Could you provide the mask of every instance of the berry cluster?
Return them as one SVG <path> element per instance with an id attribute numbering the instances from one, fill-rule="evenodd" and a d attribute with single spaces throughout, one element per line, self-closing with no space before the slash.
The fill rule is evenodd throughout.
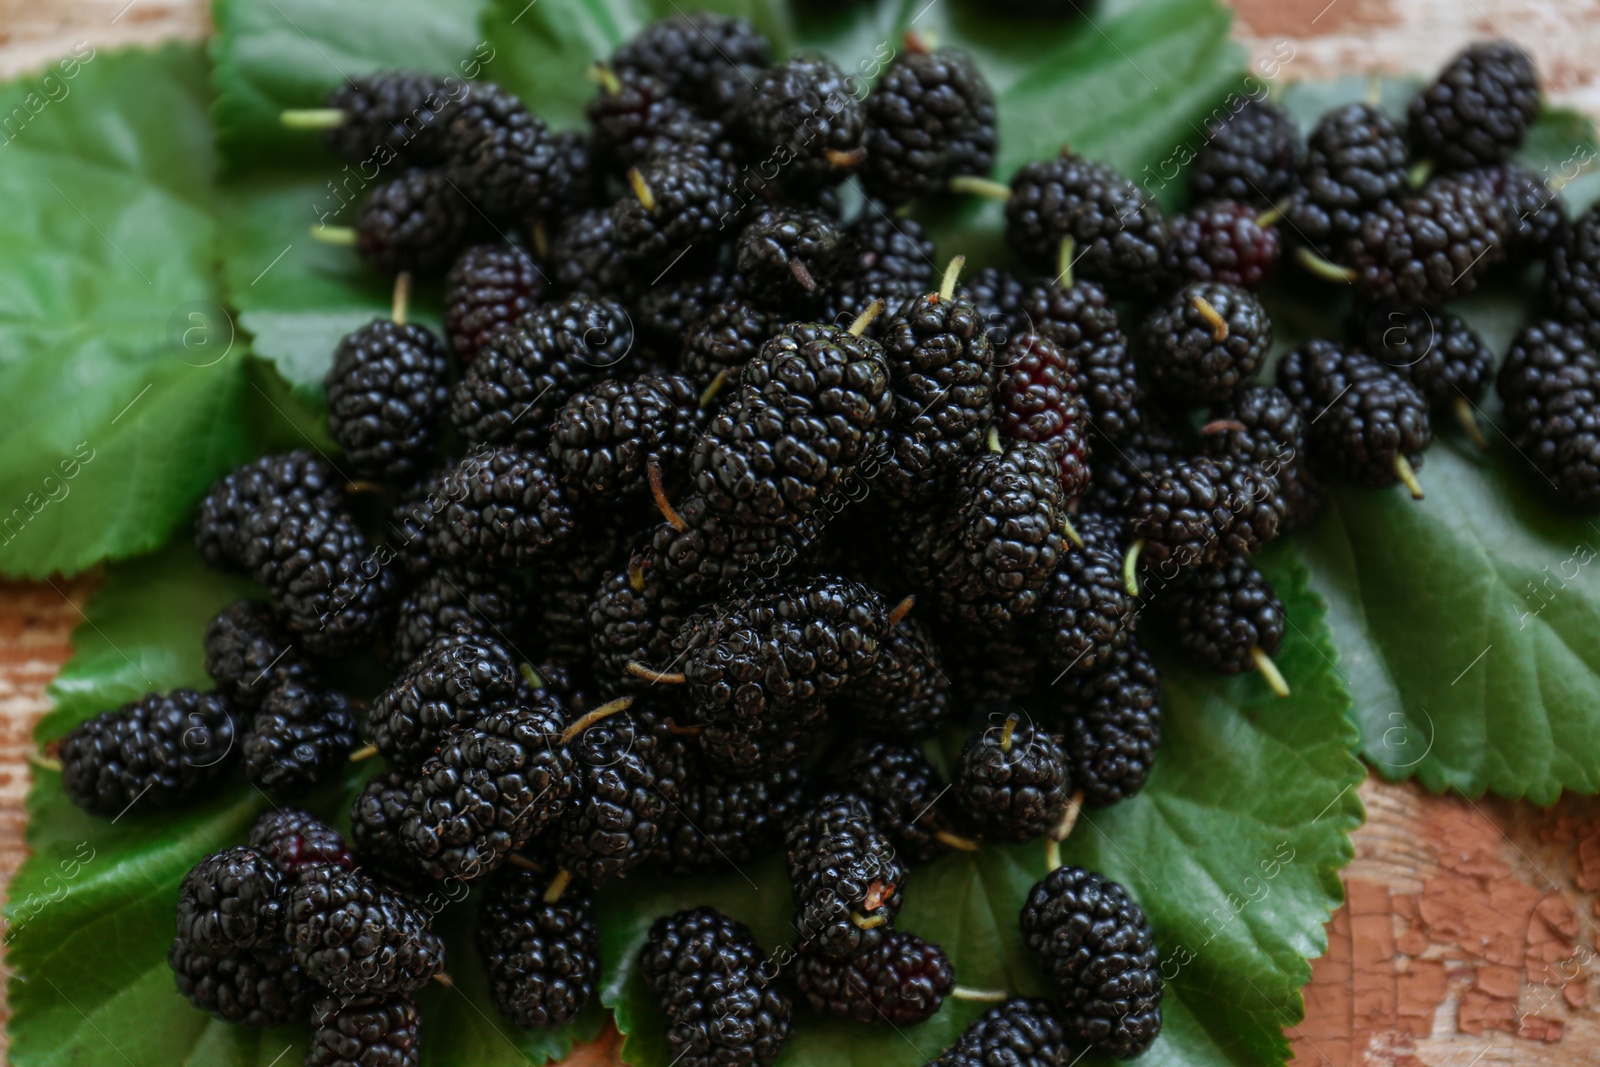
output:
<path id="1" fill-rule="evenodd" d="M 350 759 L 382 758 L 350 809 L 350 842 L 303 812 L 264 818 L 246 844 L 205 857 L 184 881 L 171 964 L 184 995 L 229 1022 L 316 1025 L 308 1064 L 416 1064 L 419 1020 L 411 994 L 444 966 L 432 919 L 457 884 L 481 888 L 476 937 L 494 1005 L 518 1027 L 557 1027 L 584 1010 L 600 981 L 594 895 L 624 877 L 690 875 L 783 849 L 794 904 L 794 950 L 766 956 L 746 926 L 708 906 L 661 918 L 649 931 L 640 971 L 660 1000 L 674 1059 L 724 1067 L 772 1063 L 791 1031 L 795 997 L 817 1012 L 898 1026 L 924 1020 L 961 992 L 945 952 L 897 924 L 917 868 L 953 850 L 1044 840 L 1053 855 L 1081 810 L 1119 803 L 1144 787 L 1161 739 L 1160 679 L 1139 631 L 1146 606 L 1186 656 L 1223 673 L 1257 671 L 1282 695 L 1283 608 L 1251 557 L 1315 515 L 1325 481 L 1417 487 L 1434 411 L 1477 401 L 1493 374 L 1488 351 L 1462 322 L 1434 311 L 1498 259 L 1547 256 L 1552 320 L 1522 334 L 1497 379 L 1515 442 L 1572 503 L 1600 508 L 1600 213 L 1569 226 L 1538 180 L 1508 163 L 1538 103 L 1531 67 L 1507 44 L 1470 49 L 1416 99 L 1406 126 L 1365 105 L 1331 112 L 1304 145 L 1285 114 L 1261 101 L 1213 124 L 1190 177 L 1194 207 L 1170 219 L 1114 168 L 1067 152 L 992 183 L 996 102 L 972 57 L 912 37 L 869 94 L 822 56 L 774 57 L 748 22 L 702 13 L 656 22 L 596 67 L 587 130 L 556 133 L 503 89 L 400 73 L 357 78 L 295 123 L 325 125 L 330 146 L 350 160 L 381 152 L 407 169 L 370 195 L 351 237 L 369 263 L 396 275 L 393 311 L 342 340 L 325 380 L 334 458 L 298 451 L 256 460 L 217 480 L 199 507 L 195 541 L 209 564 L 250 574 L 271 596 L 225 607 L 204 638 L 213 691 L 154 694 L 84 723 L 59 743 L 67 793 L 102 816 L 196 798 L 238 762 L 267 793 L 290 799 L 334 778 Z M 1121 885 L 1058 861 L 1022 907 L 1020 930 L 1055 992 L 1048 1000 L 1008 1000 L 974 1022 L 939 1064 L 1062 1063 L 1083 1048 L 1131 1058 L 1160 1032 L 1161 962 L 1145 914 Z M 1292 236 L 1301 259 L 1360 288 L 1348 338 L 1303 343 L 1261 384 L 1274 330 L 1255 292 Z M 942 266 L 904 204 L 951 191 L 1006 196 L 1006 236 L 1022 268 Z M 407 320 L 411 278 L 448 270 L 444 337 Z M 390 679 L 366 701 L 335 690 L 336 661 L 374 651 Z M 854 174 L 870 199 L 847 221 L 835 186 Z M 922 746 L 942 731 L 963 741 L 940 771 Z M 514 240 L 476 244 L 486 220 Z M 1437 171 L 1418 186 L 1413 148 Z"/>

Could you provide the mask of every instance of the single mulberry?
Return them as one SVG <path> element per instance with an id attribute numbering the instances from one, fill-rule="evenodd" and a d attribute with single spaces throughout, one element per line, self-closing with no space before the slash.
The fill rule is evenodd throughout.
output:
<path id="1" fill-rule="evenodd" d="M 1221 201 L 1236 201 L 1262 210 L 1282 203 L 1297 186 L 1304 150 L 1294 119 L 1278 106 L 1264 100 L 1246 99 L 1241 106 L 1223 119 L 1208 121 L 1205 142 L 1195 155 L 1188 174 L 1189 191 L 1195 203 L 1206 204 Z"/>
<path id="2" fill-rule="evenodd" d="M 995 98 L 969 53 L 956 49 L 928 49 L 924 47 L 907 50 L 894 58 L 875 83 L 865 105 L 867 158 L 862 168 L 862 183 L 868 194 L 892 205 L 945 190 L 950 179 L 962 175 L 985 176 L 992 170 L 997 143 Z"/>
<path id="3" fill-rule="evenodd" d="M 463 251 L 453 264 L 445 281 L 445 336 L 454 355 L 462 365 L 470 364 L 493 333 L 512 325 L 548 297 L 551 283 L 531 253 L 511 243 L 476 244 Z"/>
<path id="4" fill-rule="evenodd" d="M 306 1067 L 418 1067 L 421 1061 L 419 1036 L 420 1018 L 416 1005 L 409 995 L 397 995 L 381 999 L 364 999 L 349 1004 L 333 997 L 322 1000 L 313 1009 L 315 1027 L 305 1061 Z"/>
<path id="5" fill-rule="evenodd" d="M 516 708 L 494 712 L 470 725 L 461 726 L 446 736 L 437 755 L 425 762 L 413 789 L 411 813 L 401 828 L 402 839 L 433 878 L 457 877 L 467 882 L 490 873 L 537 834 L 551 828 L 562 815 L 576 787 L 569 756 L 561 742 L 562 719 L 553 705 L 534 709 Z"/>
<path id="6" fill-rule="evenodd" d="M 325 381 L 330 436 L 341 446 L 350 474 L 404 484 L 430 465 L 448 398 L 446 379 L 447 363 L 443 346 L 430 330 L 415 324 L 376 320 L 341 339 Z"/>
<path id="7" fill-rule="evenodd" d="M 1409 150 L 1404 134 L 1381 109 L 1367 104 L 1350 104 L 1324 114 L 1311 134 L 1301 174 L 1301 185 L 1290 205 L 1287 217 L 1301 239 L 1325 250 L 1360 230 L 1363 216 L 1404 196 L 1408 191 Z"/>
<path id="8" fill-rule="evenodd" d="M 748 927 L 708 906 L 660 918 L 652 926 L 640 959 L 642 973 L 656 995 L 666 1019 L 666 1055 L 684 1067 L 767 1067 L 776 1059 L 791 1031 L 791 1004 L 786 994 L 764 975 L 765 958 Z"/>
<path id="9" fill-rule="evenodd" d="M 1321 475 L 1378 488 L 1404 481 L 1415 496 L 1420 493 L 1414 474 L 1433 436 L 1426 398 L 1411 382 L 1364 353 L 1321 340 L 1306 343 L 1288 354 L 1278 365 L 1278 381 L 1308 419 L 1308 446 L 1313 469 Z"/>
<path id="10" fill-rule="evenodd" d="M 1107 164 L 1066 154 L 1060 158 L 1027 164 L 1013 176 L 1007 208 L 1007 242 L 1036 270 L 1065 274 L 1069 263 L 1072 276 L 1095 280 L 1117 295 L 1145 295 L 1158 283 L 1166 249 L 1166 231 L 1159 210 L 1135 184 Z M 1070 252 L 1063 256 L 1063 241 L 1072 240 Z"/>
<path id="11" fill-rule="evenodd" d="M 1072 1053 L 1063 1028 L 1050 1005 L 1042 1001 L 1014 998 L 988 1011 L 964 1030 L 955 1044 L 930 1063 L 931 1067 L 1058 1067 L 1064 1062 L 1069 1062 Z"/>
<path id="12" fill-rule="evenodd" d="M 1527 130 L 1538 118 L 1540 103 L 1538 80 L 1532 63 L 1519 47 L 1506 39 L 1472 45 L 1456 56 L 1430 85 L 1413 98 L 1408 108 L 1408 133 L 1414 152 L 1449 168 L 1465 168 L 1503 163 L 1522 146 Z"/>
<path id="13" fill-rule="evenodd" d="M 297 960 L 309 976 L 337 995 L 348 998 L 391 995 L 415 991 L 444 968 L 444 943 L 428 926 L 428 916 L 403 897 L 357 872 L 326 865 L 304 871 L 288 897 L 286 936 Z"/>
<path id="14" fill-rule="evenodd" d="M 251 847 L 239 846 L 211 853 L 190 869 L 181 883 L 177 911 L 177 935 L 199 949 L 215 953 L 226 953 L 274 943 L 280 939 L 284 915 L 284 875 L 271 859 Z"/>
<path id="15" fill-rule="evenodd" d="M 465 633 L 504 641 L 520 621 L 525 594 L 521 584 L 500 572 L 470 567 L 442 566 L 411 586 L 397 606 L 395 630 L 390 649 L 390 661 L 397 666 L 408 665 L 439 637 Z"/>
<path id="16" fill-rule="evenodd" d="M 292 643 L 277 621 L 271 605 L 261 600 L 239 600 L 223 609 L 207 625 L 204 648 L 207 672 L 221 695 L 242 712 L 254 711 L 266 694 L 281 685 L 292 683 L 314 683 L 317 678 L 317 668 Z"/>
<path id="17" fill-rule="evenodd" d="M 896 931 L 882 940 L 876 948 L 844 960 L 833 959 L 802 944 L 794 964 L 793 981 L 813 1012 L 899 1027 L 924 1021 L 938 1011 L 954 983 L 954 968 L 941 948 L 909 933 Z"/>
<path id="18" fill-rule="evenodd" d="M 312 685 L 289 683 L 278 686 L 262 700 L 240 742 L 248 780 L 270 795 L 294 798 L 332 779 L 345 764 L 351 752 L 359 746 L 357 711 L 342 693 Z"/>
<path id="19" fill-rule="evenodd" d="M 877 828 L 868 807 L 849 793 L 827 793 L 789 820 L 785 837 L 788 871 L 798 910 L 795 922 L 801 941 L 809 941 L 822 954 L 839 960 L 877 949 L 892 931 L 892 923 L 901 906 L 905 870 L 888 839 Z"/>
<path id="20" fill-rule="evenodd" d="M 952 777 L 952 800 L 965 821 L 985 837 L 997 841 L 1020 842 L 1036 839 L 1054 831 L 1065 816 L 1072 789 L 1065 754 L 1059 742 L 1042 729 L 1021 721 L 1015 712 L 1002 716 L 994 714 L 984 730 L 969 738 L 958 755 Z"/>
<path id="21" fill-rule="evenodd" d="M 433 276 L 446 270 L 460 249 L 477 235 L 480 217 L 441 170 L 413 169 L 374 188 L 360 208 L 355 221 L 355 247 L 363 260 L 379 272 L 391 275 L 404 272 Z"/>
<path id="22" fill-rule="evenodd" d="M 1063 865 L 1034 886 L 1022 910 L 1020 919 L 1024 938 L 1044 971 L 1053 979 L 1064 1001 L 1063 1021 L 1071 1037 L 1113 1057 L 1132 1058 L 1146 1050 L 1161 1031 L 1160 1003 L 1163 991 L 1159 952 L 1144 913 L 1122 886 L 1094 872 Z"/>
<path id="23" fill-rule="evenodd" d="M 763 524 L 800 521 L 855 467 L 867 458 L 889 420 L 892 402 L 889 371 L 880 344 L 841 327 L 817 324 L 791 324 L 775 335 L 741 371 L 737 394 L 717 411 L 691 455 L 692 484 L 717 509 L 732 514 L 738 521 Z"/>
<path id="24" fill-rule="evenodd" d="M 179 689 L 166 693 L 150 693 L 115 710 L 104 712 L 76 726 L 59 743 L 63 790 L 76 805 L 93 814 L 116 818 L 138 802 L 148 810 L 174 807 L 198 798 L 230 770 L 239 757 L 233 708 L 218 694 Z"/>
<path id="25" fill-rule="evenodd" d="M 576 526 L 576 514 L 567 492 L 543 452 L 500 446 L 468 455 L 444 476 L 447 483 L 453 479 L 460 487 L 459 495 L 450 499 L 439 519 L 428 532 L 430 550 L 459 565 L 482 567 L 519 567 L 531 565 L 572 534 Z"/>
<path id="26" fill-rule="evenodd" d="M 595 496 L 646 492 L 648 471 L 653 467 L 657 473 L 651 477 L 673 480 L 687 473 L 687 457 L 697 429 L 698 415 L 697 391 L 686 377 L 666 374 L 646 374 L 632 380 L 612 379 L 571 397 L 556 415 L 550 431 L 549 457 L 568 485 Z"/>
<path id="27" fill-rule="evenodd" d="M 297 963 L 288 945 L 280 941 L 265 947 L 215 954 L 182 937 L 177 937 L 169 949 L 168 960 L 178 991 L 195 1007 L 223 1021 L 255 1027 L 276 1027 L 305 1022 L 317 987 Z"/>
<path id="28" fill-rule="evenodd" d="M 1162 615 L 1175 634 L 1180 648 L 1196 661 L 1213 670 L 1229 674 L 1258 669 L 1267 670 L 1260 660 L 1277 656 L 1284 640 L 1284 610 L 1268 580 L 1246 559 L 1227 560 L 1222 566 L 1194 571 L 1163 600 Z"/>
<path id="29" fill-rule="evenodd" d="M 783 159 L 779 178 L 785 186 L 801 191 L 838 184 L 856 171 L 866 155 L 867 120 L 858 85 L 829 59 L 815 54 L 801 54 L 754 74 L 752 86 L 735 107 L 732 118 L 733 129 L 744 140 L 749 155 L 764 160 Z"/>
<path id="30" fill-rule="evenodd" d="M 1031 442 L 1007 442 L 1001 452 L 986 452 L 966 462 L 956 474 L 946 519 L 917 531 L 913 549 L 919 581 L 927 590 L 940 615 L 976 627 L 1012 622 L 1033 612 L 1063 550 L 1064 503 L 1058 459 L 1048 446 Z"/>
<path id="31" fill-rule="evenodd" d="M 1068 675 L 1061 679 L 1062 717 L 1055 722 L 1066 750 L 1073 787 L 1082 791 L 1085 807 L 1102 807 L 1133 796 L 1145 786 L 1161 742 L 1162 713 L 1159 675 L 1145 648 L 1136 640 L 1128 642 L 1106 665 L 1086 675 Z"/>
<path id="32" fill-rule="evenodd" d="M 450 413 L 454 426 L 468 444 L 510 444 L 542 448 L 547 440 L 549 423 L 560 406 L 574 394 L 622 371 L 635 342 L 632 322 L 625 308 L 614 299 L 576 294 L 561 301 L 544 304 L 512 327 L 496 333 L 486 344 L 452 391 Z"/>
<path id="33" fill-rule="evenodd" d="M 1600 509 L 1600 363 L 1589 340 L 1575 327 L 1547 321 L 1526 328 L 1516 337 L 1498 375 L 1496 388 L 1503 401 L 1509 439 L 1527 461 L 1553 485 L 1550 491 L 1565 507 L 1588 514 Z"/>
<path id="34" fill-rule="evenodd" d="M 558 884 L 549 872 L 508 865 L 488 879 L 480 906 L 476 945 L 489 975 L 491 996 L 496 1008 L 520 1028 L 548 1029 L 570 1022 L 592 999 L 600 970 L 593 904 L 586 892 Z"/>
<path id="35" fill-rule="evenodd" d="M 455 101 L 446 78 L 417 72 L 393 71 L 346 78 L 324 98 L 323 107 L 341 113 L 341 121 L 323 134 L 330 148 L 348 163 L 360 164 L 401 162 L 406 165 L 433 165 L 442 161 L 439 127 Z"/>
<path id="36" fill-rule="evenodd" d="M 1187 404 L 1215 404 L 1227 400 L 1235 390 L 1251 381 L 1267 356 L 1272 340 L 1271 322 L 1263 305 L 1248 291 L 1218 282 L 1190 286 L 1176 293 L 1154 311 L 1145 324 L 1142 366 L 1153 386 L 1170 399 Z"/>

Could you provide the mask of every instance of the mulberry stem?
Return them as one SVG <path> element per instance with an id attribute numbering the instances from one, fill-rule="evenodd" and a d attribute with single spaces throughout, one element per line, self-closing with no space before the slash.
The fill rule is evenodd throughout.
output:
<path id="1" fill-rule="evenodd" d="M 548 904 L 554 904 L 560 899 L 571 882 L 572 876 L 570 871 L 565 868 L 560 868 L 543 895 L 543 901 Z"/>
<path id="2" fill-rule="evenodd" d="M 678 532 L 685 532 L 690 526 L 675 509 L 667 497 L 664 488 L 658 458 L 652 455 L 647 462 L 647 474 L 650 490 L 655 503 L 667 521 Z"/>
<path id="3" fill-rule="evenodd" d="M 652 213 L 656 210 L 657 202 L 648 184 L 637 167 L 631 167 L 627 173 L 627 179 L 636 197 L 646 210 Z"/>
<path id="4" fill-rule="evenodd" d="M 1013 742 L 1014 732 L 1020 720 L 1019 716 L 1013 712 L 1007 716 L 999 742 L 999 747 L 1002 753 L 1009 753 Z"/>
<path id="5" fill-rule="evenodd" d="M 1075 791 L 1069 799 L 1068 804 L 1061 820 L 1049 835 L 1050 839 L 1057 843 L 1064 841 L 1069 837 L 1077 822 L 1082 809 L 1084 794 L 1081 789 Z"/>
<path id="6" fill-rule="evenodd" d="M 1073 269 L 1075 250 L 1075 242 L 1071 235 L 1063 238 L 1058 250 L 1057 272 L 1056 283 L 1063 288 L 1070 288 L 1073 283 Z"/>
<path id="7" fill-rule="evenodd" d="M 364 761 L 378 755 L 379 750 L 374 745 L 368 745 L 351 753 L 348 757 L 348 762 L 354 763 Z"/>
<path id="8" fill-rule="evenodd" d="M 1141 538 L 1131 544 L 1125 556 L 1123 563 L 1123 578 L 1125 588 L 1130 595 L 1139 596 L 1137 573 L 1138 560 L 1146 541 Z"/>
<path id="9" fill-rule="evenodd" d="M 700 396 L 698 404 L 701 409 L 706 408 L 725 385 L 728 379 L 729 373 L 728 368 L 722 368 L 707 386 Z"/>
<path id="10" fill-rule="evenodd" d="M 1063 515 L 1061 519 L 1061 524 L 1064 535 L 1071 541 L 1073 545 L 1079 548 L 1084 548 L 1084 541 L 1071 522 L 1069 517 Z"/>
<path id="11" fill-rule="evenodd" d="M 1425 495 L 1421 485 L 1412 466 L 1404 455 L 1397 455 L 1395 459 L 1395 470 L 1400 481 L 1406 486 L 1414 500 L 1423 500 Z"/>
<path id="12" fill-rule="evenodd" d="M 1302 246 L 1296 249 L 1296 261 L 1306 270 L 1316 276 L 1339 284 L 1350 284 L 1356 279 L 1357 273 L 1352 269 L 1333 263 L 1318 255 L 1309 248 Z"/>
<path id="13" fill-rule="evenodd" d="M 538 221 L 531 226 L 530 233 L 535 252 L 541 261 L 549 261 L 549 236 L 543 221 Z"/>
<path id="14" fill-rule="evenodd" d="M 1284 218 L 1284 210 L 1277 206 L 1273 206 L 1255 218 L 1255 222 L 1258 227 L 1265 229 L 1274 226 Z"/>
<path id="15" fill-rule="evenodd" d="M 681 672 L 668 673 L 655 671 L 643 664 L 633 660 L 627 665 L 626 672 L 631 675 L 653 683 L 666 684 L 685 684 L 687 680 L 686 675 Z"/>
<path id="16" fill-rule="evenodd" d="M 1422 159 L 1415 164 L 1407 171 L 1407 181 L 1412 188 L 1419 189 L 1423 187 L 1431 175 L 1435 165 L 1431 159 Z"/>
<path id="17" fill-rule="evenodd" d="M 1286 698 L 1291 694 L 1288 684 L 1272 659 L 1264 650 L 1258 646 L 1252 648 L 1250 653 L 1257 669 L 1261 674 L 1273 692 L 1280 698 Z"/>
<path id="18" fill-rule="evenodd" d="M 1452 403 L 1452 410 L 1459 425 L 1478 448 L 1487 450 L 1490 444 L 1479 427 L 1471 401 L 1465 395 L 1458 395 Z"/>
<path id="19" fill-rule="evenodd" d="M 869 930 L 885 925 L 888 921 L 888 915 L 880 914 L 868 917 L 852 913 L 851 920 L 856 927 L 863 930 Z"/>
<path id="20" fill-rule="evenodd" d="M 1003 451 L 998 428 L 991 424 L 988 430 L 986 440 L 986 446 L 988 451 L 996 453 Z"/>
<path id="21" fill-rule="evenodd" d="M 907 596 L 892 609 L 887 620 L 890 626 L 896 626 L 909 614 L 916 602 L 916 594 Z"/>
<path id="22" fill-rule="evenodd" d="M 318 131 L 333 129 L 343 125 L 348 120 L 348 115 L 343 109 L 327 108 L 315 109 L 288 109 L 280 112 L 280 124 L 287 129 Z"/>
<path id="23" fill-rule="evenodd" d="M 564 729 L 560 737 L 561 744 L 569 743 L 591 725 L 630 707 L 634 699 L 630 694 L 611 701 L 585 714 Z"/>
<path id="24" fill-rule="evenodd" d="M 544 869 L 543 866 L 531 859 L 519 853 L 513 852 L 507 858 L 508 862 L 515 866 L 537 873 L 542 873 Z"/>
<path id="25" fill-rule="evenodd" d="M 965 264 L 965 255 L 957 255 L 951 259 L 942 277 L 939 292 L 940 301 L 949 301 L 953 297 L 958 278 Z"/>
<path id="26" fill-rule="evenodd" d="M 883 299 L 875 299 L 852 323 L 847 331 L 851 336 L 861 337 L 874 319 L 883 312 L 885 307 Z"/>
<path id="27" fill-rule="evenodd" d="M 904 34 L 902 40 L 903 46 L 908 53 L 917 54 L 926 54 L 937 47 L 936 36 L 931 32 L 921 32 L 909 28 Z"/>
<path id="28" fill-rule="evenodd" d="M 1060 851 L 1060 842 L 1052 836 L 1046 836 L 1045 855 L 1047 873 L 1062 867 L 1062 861 Z"/>
<path id="29" fill-rule="evenodd" d="M 454 981 L 445 972 L 439 972 L 432 975 L 432 980 L 448 988 L 454 988 Z"/>
<path id="30" fill-rule="evenodd" d="M 585 75 L 601 89 L 608 96 L 616 96 L 621 91 L 621 82 L 615 72 L 603 64 L 595 63 L 588 68 Z"/>
<path id="31" fill-rule="evenodd" d="M 30 751 L 26 756 L 27 762 L 40 769 L 48 771 L 61 772 L 63 768 L 62 762 L 58 759 L 43 755 L 39 753 Z"/>
<path id="32" fill-rule="evenodd" d="M 357 242 L 357 231 L 354 227 L 340 226 L 313 225 L 310 229 L 310 234 L 316 241 L 340 247 L 354 247 Z"/>
<path id="33" fill-rule="evenodd" d="M 807 293 L 813 293 L 817 288 L 817 283 L 803 262 L 797 258 L 790 260 L 789 264 L 791 272 L 795 279 Z"/>
<path id="34" fill-rule="evenodd" d="M 949 847 L 960 851 L 975 852 L 979 850 L 979 843 L 975 840 L 957 835 L 947 830 L 937 830 L 934 835 L 935 839 Z"/>
<path id="35" fill-rule="evenodd" d="M 1195 295 L 1191 301 L 1193 307 L 1211 327 L 1213 340 L 1219 343 L 1227 340 L 1229 333 L 1229 326 L 1226 320 L 1215 308 L 1211 303 L 1199 295 Z"/>
<path id="36" fill-rule="evenodd" d="M 970 175 L 962 175 L 950 179 L 948 187 L 951 192 L 977 195 L 1002 201 L 1010 199 L 1012 192 L 1009 186 L 992 180 Z"/>
<path id="37" fill-rule="evenodd" d="M 544 679 L 530 663 L 523 662 L 519 664 L 519 672 L 522 677 L 533 690 L 543 690 L 546 684 Z"/>
<path id="38" fill-rule="evenodd" d="M 1221 432 L 1247 432 L 1247 428 L 1241 421 L 1228 419 L 1218 419 L 1207 423 L 1200 428 L 1201 435 L 1210 435 Z"/>
<path id="39" fill-rule="evenodd" d="M 989 1003 L 1001 1003 L 1008 999 L 1010 995 L 1006 990 L 986 990 L 954 985 L 946 996 L 952 999 Z"/>
<path id="40" fill-rule="evenodd" d="M 837 169 L 849 168 L 856 166 L 866 157 L 867 151 L 865 147 L 861 146 L 846 152 L 833 149 L 824 150 L 824 155 L 831 166 Z"/>
<path id="41" fill-rule="evenodd" d="M 393 290 L 391 306 L 391 322 L 398 326 L 406 325 L 411 281 L 410 271 L 401 271 L 396 276 Z"/>

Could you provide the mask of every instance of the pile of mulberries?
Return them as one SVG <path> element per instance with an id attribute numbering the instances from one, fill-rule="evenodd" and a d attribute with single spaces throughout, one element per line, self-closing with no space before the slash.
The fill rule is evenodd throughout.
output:
<path id="1" fill-rule="evenodd" d="M 1125 801 L 1147 782 L 1162 739 L 1161 679 L 1145 638 L 1163 631 L 1177 654 L 1286 696 L 1284 608 L 1254 556 L 1276 536 L 1312 521 L 1328 484 L 1421 489 L 1434 415 L 1475 405 L 1496 379 L 1513 442 L 1570 504 L 1600 509 L 1600 213 L 1571 224 L 1510 161 L 1538 104 L 1532 68 L 1509 44 L 1468 50 L 1398 119 L 1363 104 L 1330 112 L 1303 145 L 1292 121 L 1266 101 L 1211 123 L 1192 172 L 1190 210 L 1172 218 L 1112 166 L 1065 151 L 995 183 L 996 101 L 974 58 L 913 37 L 869 91 L 821 55 L 782 59 L 746 21 L 702 13 L 654 23 L 597 67 L 589 129 L 556 133 L 515 96 L 483 82 L 458 97 L 424 74 L 371 74 L 332 94 L 329 145 L 353 160 L 382 144 L 408 168 L 371 194 L 353 244 L 396 282 L 392 311 L 343 339 L 325 379 L 333 450 L 262 457 L 218 479 L 199 506 L 194 538 L 208 564 L 250 576 L 266 595 L 226 606 L 204 634 L 212 690 L 154 693 L 83 723 L 57 744 L 69 797 L 106 818 L 196 801 L 238 765 L 270 797 L 292 801 L 361 768 L 349 842 L 303 811 L 266 817 L 244 844 L 202 858 L 182 885 L 171 962 L 181 993 L 227 1022 L 317 1027 L 308 1063 L 416 1064 L 422 1023 L 412 996 L 446 967 L 435 916 L 473 886 L 476 941 L 494 1005 L 514 1026 L 552 1028 L 582 1013 L 602 981 L 595 900 L 618 882 L 681 877 L 782 850 L 793 902 L 788 951 L 710 906 L 661 917 L 645 936 L 639 972 L 660 1000 L 674 1059 L 722 1067 L 772 1063 L 795 1026 L 792 1007 L 899 1027 L 929 1017 L 963 989 L 945 951 L 900 925 L 922 866 L 951 852 L 1035 841 L 1053 854 L 1082 811 Z M 1094 872 L 1056 864 L 1021 909 L 1020 931 L 1055 990 L 1047 1000 L 1007 1000 L 972 1025 L 938 1063 L 1063 1062 L 1080 1049 L 1137 1056 L 1160 1032 L 1161 958 L 1146 915 L 1127 889 Z M 1522 333 L 1497 378 L 1483 342 L 1438 308 L 1497 262 L 1546 257 L 1551 320 Z M 1346 336 L 1302 342 L 1269 371 L 1274 325 L 1255 293 L 1285 251 L 1359 290 Z M 939 262 L 906 205 L 948 193 L 1004 195 L 1013 266 Z M 411 279 L 449 268 L 444 336 L 408 319 Z M 386 683 L 343 692 L 351 659 L 388 674 Z M 847 219 L 836 187 L 855 175 L 869 198 Z"/>

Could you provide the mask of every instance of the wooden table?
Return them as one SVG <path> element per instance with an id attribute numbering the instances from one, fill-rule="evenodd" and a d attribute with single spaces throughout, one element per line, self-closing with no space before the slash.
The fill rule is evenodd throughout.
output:
<path id="1" fill-rule="evenodd" d="M 1494 1067 L 1534 1063 L 1562 1067 L 1595 1062 L 1600 1044 L 1600 1004 L 1596 1003 L 1600 925 L 1600 801 L 1569 797 L 1549 810 L 1495 800 L 1429 796 L 1417 788 L 1369 781 L 1360 789 L 1370 820 L 1355 836 L 1356 858 L 1344 875 L 1349 900 L 1329 925 L 1330 952 L 1315 963 L 1304 1022 L 1291 1028 L 1297 1064 L 1334 1067 Z M 1535 52 L 1554 99 L 1600 116 L 1600 0 L 1237 0 L 1237 36 L 1259 55 L 1294 56 L 1283 66 L 1286 78 L 1317 78 L 1352 72 L 1433 71 L 1467 40 L 1504 32 Z M 31 725 L 46 708 L 45 687 L 69 654 L 68 638 L 96 575 L 40 583 L 0 583 L 0 881 L 8 881 L 23 856 L 23 809 Z M 201 0 L 0 0 L 0 77 L 37 68 L 84 39 L 99 47 L 172 38 L 199 39 L 210 29 Z M 614 1061 L 608 1041 L 574 1055 L 571 1064 L 595 1067 Z"/>

